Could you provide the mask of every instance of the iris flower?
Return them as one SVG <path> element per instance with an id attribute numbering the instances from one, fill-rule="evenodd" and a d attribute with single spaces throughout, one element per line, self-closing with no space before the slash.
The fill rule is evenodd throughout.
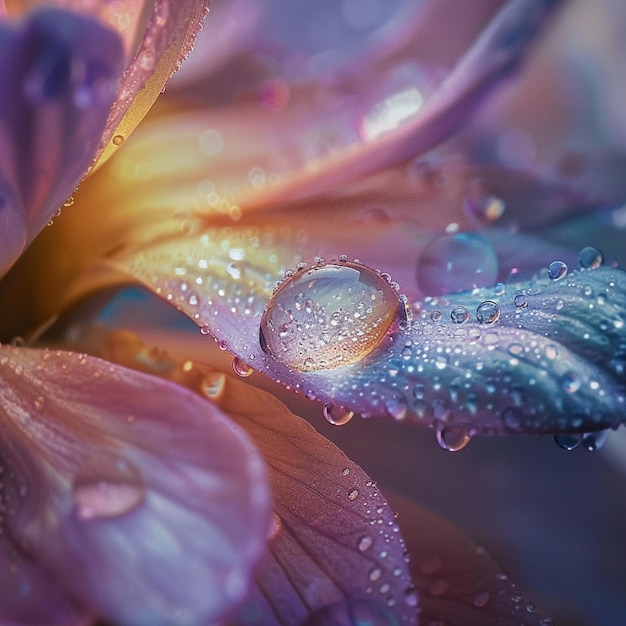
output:
<path id="1" fill-rule="evenodd" d="M 231 0 L 216 4 L 194 54 L 145 120 L 141 121 L 192 44 L 206 8 L 202 2 L 145 2 L 1 3 L 1 194 L 3 295 L 0 415 L 0 624 L 272 624 L 313 626 L 323 624 L 548 624 L 486 553 L 453 525 L 385 489 L 296 413 L 343 428 L 355 441 L 380 422 L 386 437 L 432 429 L 441 448 L 456 451 L 496 435 L 554 435 L 561 446 L 597 448 L 624 419 L 626 277 L 617 265 L 626 184 L 619 174 L 624 156 L 619 27 L 624 9 L 605 0 L 590 15 L 586 2 L 476 0 L 462 10 L 454 1 L 305 3 Z M 376 442 L 376 458 L 404 469 L 412 464 L 383 439 Z"/>

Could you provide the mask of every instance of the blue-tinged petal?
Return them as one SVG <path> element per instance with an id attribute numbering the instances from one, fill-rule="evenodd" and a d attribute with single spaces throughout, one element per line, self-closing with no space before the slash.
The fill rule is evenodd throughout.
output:
<path id="1" fill-rule="evenodd" d="M 567 273 L 567 267 L 551 266 L 552 278 L 544 276 L 530 283 L 498 285 L 425 300 L 407 307 L 389 280 L 368 267 L 342 259 L 293 267 L 274 296 L 271 288 L 298 243 L 289 242 L 287 229 L 279 243 L 257 237 L 257 248 L 248 245 L 254 236 L 251 232 L 230 230 L 204 233 L 200 238 L 176 239 L 141 252 L 120 263 L 136 277 L 188 315 L 243 362 L 304 394 L 364 414 L 413 420 L 451 434 L 587 431 L 619 425 L 624 420 L 625 333 L 623 311 L 626 299 L 626 278 L 620 269 L 597 266 L 601 259 L 591 249 L 582 260 L 587 269 Z"/>
<path id="2" fill-rule="evenodd" d="M 124 55 L 120 40 L 116 34 L 95 21 L 62 11 L 47 9 L 32 14 L 23 22 L 16 25 L 0 23 L 0 73 L 3 97 L 0 101 L 0 212 L 4 226 L 0 256 L 0 273 L 4 273 L 22 250 L 55 214 L 74 189 L 94 158 L 123 68 Z"/>
<path id="3" fill-rule="evenodd" d="M 269 501 L 263 464 L 245 434 L 211 404 L 173 384 L 84 355 L 4 347 L 0 349 L 0 375 L 2 379 L 0 444 L 4 467 L 3 504 L 6 508 L 0 539 L 23 581 L 22 605 L 0 607 L 0 620 L 36 613 L 34 602 L 48 600 L 46 586 L 53 579 L 52 591 L 61 589 L 58 612 L 64 611 L 63 597 L 115 623 L 202 625 L 215 622 L 242 600 L 247 591 L 252 569 L 264 551 L 268 525 Z M 2 597 L 16 587 L 11 577 L 3 577 Z"/>

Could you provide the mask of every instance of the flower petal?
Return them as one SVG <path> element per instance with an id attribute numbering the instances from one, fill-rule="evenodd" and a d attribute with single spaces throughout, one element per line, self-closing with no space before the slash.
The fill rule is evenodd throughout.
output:
<path id="1" fill-rule="evenodd" d="M 56 580 L 69 597 L 115 623 L 152 624 L 204 624 L 217 620 L 245 597 L 251 571 L 264 549 L 268 523 L 268 499 L 263 465 L 244 433 L 207 402 L 173 384 L 82 355 L 0 347 L 0 374 L 2 378 L 2 457 L 10 474 L 3 493 L 8 507 L 3 543 L 10 546 L 13 560 L 36 563 L 44 576 Z M 46 582 L 32 577 L 30 584 Z"/>
<path id="2" fill-rule="evenodd" d="M 273 278 L 280 277 L 281 252 L 290 250 L 291 242 L 264 240 L 250 232 L 229 230 L 203 234 L 194 244 L 182 237 L 138 253 L 124 264 L 129 271 L 215 336 L 241 360 L 278 381 L 314 397 L 369 415 L 409 418 L 432 427 L 462 430 L 465 434 L 517 432 L 559 432 L 596 430 L 620 424 L 624 418 L 624 375 L 626 278 L 622 270 L 606 267 L 586 269 L 522 284 L 500 285 L 414 303 L 412 324 L 403 319 L 401 300 L 381 275 L 364 266 L 356 269 L 362 280 L 383 296 L 381 307 L 395 323 L 380 332 L 358 320 L 354 342 L 361 346 L 359 358 L 352 358 L 350 346 L 323 339 L 325 333 L 342 338 L 344 321 L 333 324 L 304 309 L 307 276 L 322 266 L 343 277 L 345 260 L 288 273 L 285 310 L 296 334 L 282 341 L 279 327 L 263 326 L 263 313 L 272 295 Z M 343 320 L 360 319 L 356 301 L 340 298 L 348 284 L 340 281 L 313 295 L 323 308 L 336 300 Z M 339 360 L 319 365 L 307 364 L 317 346 L 336 355 Z M 592 249 L 592 259 L 582 261 L 587 267 L 600 261 Z M 257 248 L 244 244 L 257 237 Z"/>
<path id="3" fill-rule="evenodd" d="M 269 544 L 269 554 L 262 562 L 255 576 L 256 585 L 239 615 L 238 624 L 266 626 L 300 624 L 321 618 L 329 611 L 341 611 L 339 607 L 356 606 L 407 625 L 416 623 L 418 598 L 413 592 L 406 562 L 404 543 L 391 511 L 379 490 L 366 474 L 334 445 L 316 432 L 308 423 L 294 415 L 278 400 L 268 393 L 199 364 L 177 359 L 160 351 L 147 349 L 138 336 L 119 330 L 108 337 L 104 354 L 120 363 L 154 373 L 187 386 L 201 395 L 209 397 L 253 438 L 266 461 L 274 498 L 274 513 Z"/>
<path id="4" fill-rule="evenodd" d="M 395 496 L 389 499 L 398 516 L 398 522 L 407 540 L 410 567 L 414 582 L 421 598 L 420 619 L 422 623 L 441 623 L 466 626 L 495 626 L 505 624 L 514 624 L 518 626 L 547 625 L 552 621 L 541 619 L 535 612 L 533 602 L 524 602 L 521 593 L 484 550 L 472 543 L 463 532 L 439 516 L 417 507 L 408 500 Z"/>
<path id="5" fill-rule="evenodd" d="M 0 209 L 6 230 L 0 255 L 0 274 L 8 269 L 25 244 L 29 243 L 57 211 L 75 187 L 94 157 L 122 70 L 123 52 L 117 35 L 96 22 L 70 13 L 49 9 L 32 14 L 23 24 L 15 27 L 0 23 L 0 71 L 5 95 L 0 103 Z"/>

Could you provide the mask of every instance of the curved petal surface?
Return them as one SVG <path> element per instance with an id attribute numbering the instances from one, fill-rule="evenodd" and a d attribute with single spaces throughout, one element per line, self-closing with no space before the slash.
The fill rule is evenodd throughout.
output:
<path id="1" fill-rule="evenodd" d="M 116 623 L 201 625 L 218 620 L 246 596 L 251 570 L 265 549 L 269 502 L 263 465 L 244 433 L 207 402 L 174 384 L 79 354 L 0 347 L 0 373 L 2 380 L 0 445 L 7 476 L 3 492 L 6 513 L 2 543 L 9 547 L 7 567 L 15 563 L 23 587 L 22 606 L 3 608 L 2 619 L 28 615 L 33 602 L 45 596 L 41 588 L 49 577 L 64 589 L 67 598 Z"/>
<path id="2" fill-rule="evenodd" d="M 49 9 L 33 13 L 24 23 L 14 26 L 0 23 L 0 73 L 3 83 L 3 97 L 0 103 L 0 211 L 4 229 L 0 257 L 0 273 L 4 273 L 22 250 L 54 215 L 78 183 L 93 158 L 112 103 L 123 66 L 123 52 L 119 39 L 113 32 L 94 21 L 70 13 Z"/>
<path id="3" fill-rule="evenodd" d="M 243 362 L 304 394 L 368 415 L 408 418 L 440 430 L 461 430 L 467 435 L 478 433 L 587 431 L 616 426 L 624 420 L 624 303 L 626 296 L 626 278 L 620 269 L 600 266 L 599 251 L 588 248 L 584 269 L 567 274 L 566 264 L 551 278 L 543 277 L 529 283 L 501 284 L 417 302 L 408 309 L 387 278 L 362 264 L 355 269 L 346 259 L 298 266 L 294 258 L 290 271 L 283 263 L 290 261 L 278 251 L 298 250 L 297 242 L 290 248 L 288 229 L 279 234 L 282 240 L 260 238 L 258 233 L 228 229 L 196 238 L 183 238 L 145 249 L 120 264 L 209 332 Z M 377 311 L 387 311 L 389 324 L 378 333 L 381 318 L 368 323 L 363 302 L 343 297 L 351 283 L 338 280 L 315 292 L 315 270 L 323 267 L 336 277 L 355 272 L 373 289 L 372 298 L 382 298 Z M 285 284 L 278 290 L 281 305 L 273 296 L 273 289 L 282 272 Z M 282 321 L 269 323 L 263 313 L 271 308 Z M 352 359 L 354 344 L 367 348 Z M 256 235 L 257 246 L 250 245 Z"/>

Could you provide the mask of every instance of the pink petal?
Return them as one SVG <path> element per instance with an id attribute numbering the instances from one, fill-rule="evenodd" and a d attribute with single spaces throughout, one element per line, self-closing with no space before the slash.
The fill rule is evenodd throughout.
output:
<path id="1" fill-rule="evenodd" d="M 33 14 L 17 27 L 0 24 L 0 74 L 3 78 L 3 97 L 0 108 L 0 204 L 4 225 L 0 274 L 8 269 L 25 244 L 29 243 L 51 218 L 78 183 L 94 156 L 115 93 L 115 89 L 122 70 L 123 52 L 117 36 L 96 22 L 70 13 L 48 9 Z"/>
<path id="2" fill-rule="evenodd" d="M 143 369 L 176 381 L 213 400 L 253 438 L 266 461 L 274 500 L 274 514 L 270 532 L 269 553 L 261 563 L 255 577 L 256 584 L 239 614 L 237 623 L 263 626 L 300 624 L 325 614 L 327 607 L 337 604 L 364 605 L 388 618 L 407 625 L 416 623 L 418 598 L 413 592 L 405 558 L 405 546 L 392 512 L 374 482 L 335 446 L 292 413 L 272 395 L 190 361 L 179 360 L 159 351 L 147 349 L 137 336 L 121 331 L 110 335 L 105 348 L 106 356 L 126 365 Z"/>
<path id="3" fill-rule="evenodd" d="M 0 372 L 2 377 L 3 455 L 9 473 L 4 494 L 11 501 L 12 513 L 6 518 L 5 546 L 39 566 L 30 580 L 35 599 L 45 597 L 47 578 L 57 581 L 68 597 L 115 623 L 150 624 L 204 624 L 217 620 L 246 596 L 251 570 L 264 550 L 267 530 L 268 499 L 263 465 L 243 432 L 205 401 L 178 386 L 79 354 L 6 348 L 0 348 Z M 29 596 L 19 611 L 29 611 Z"/>

